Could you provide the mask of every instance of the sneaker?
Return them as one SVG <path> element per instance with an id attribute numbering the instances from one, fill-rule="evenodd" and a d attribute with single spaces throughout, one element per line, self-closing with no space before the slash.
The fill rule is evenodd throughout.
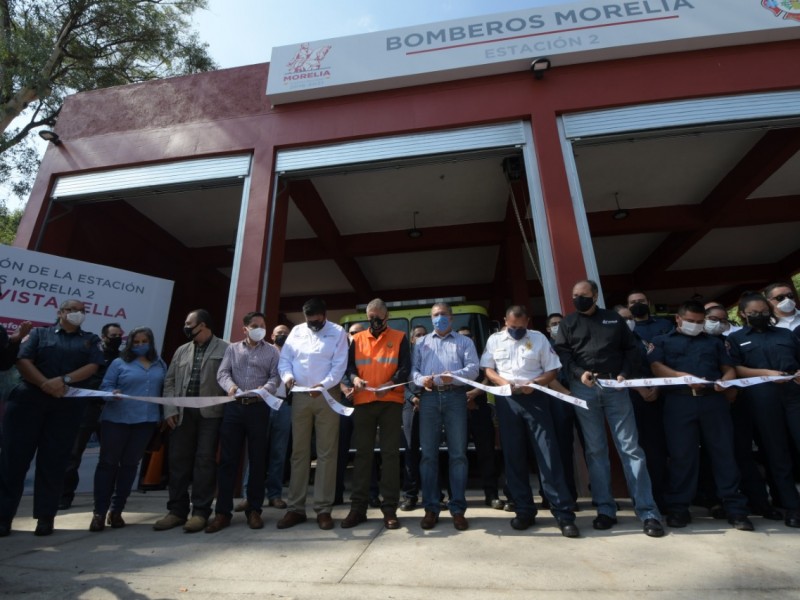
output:
<path id="1" fill-rule="evenodd" d="M 165 517 L 155 522 L 152 529 L 159 531 L 164 530 L 168 530 L 178 526 L 182 525 L 188 521 L 184 518 L 172 513 L 168 513 Z"/>

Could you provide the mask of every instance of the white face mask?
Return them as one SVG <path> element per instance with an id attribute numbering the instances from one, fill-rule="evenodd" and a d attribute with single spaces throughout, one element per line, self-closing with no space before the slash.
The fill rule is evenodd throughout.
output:
<path id="1" fill-rule="evenodd" d="M 633 319 L 628 319 L 627 318 L 626 323 L 629 329 L 633 332 L 635 328 L 637 322 Z"/>
<path id="2" fill-rule="evenodd" d="M 780 311 L 784 313 L 792 313 L 796 307 L 796 303 L 792 299 L 787 297 L 779 303 L 777 304 L 776 308 Z"/>
<path id="3" fill-rule="evenodd" d="M 265 338 L 266 334 L 266 329 L 262 328 L 255 328 L 251 329 L 248 329 L 248 335 L 251 340 L 255 342 L 259 342 Z"/>
<path id="4" fill-rule="evenodd" d="M 84 322 L 85 318 L 85 314 L 82 312 L 75 311 L 77 312 L 71 312 L 66 314 L 66 320 L 71 324 L 76 326 L 80 326 Z"/>
<path id="5" fill-rule="evenodd" d="M 680 330 L 683 334 L 694 337 L 700 334 L 704 329 L 705 324 L 693 323 L 682 321 L 681 325 Z"/>
<path id="6" fill-rule="evenodd" d="M 554 339 L 557 335 L 559 327 L 559 325 L 554 325 L 550 327 L 550 336 Z"/>
<path id="7" fill-rule="evenodd" d="M 707 334 L 712 335 L 721 335 L 725 330 L 725 324 L 720 321 L 712 321 L 708 319 L 704 321 L 704 330 Z"/>

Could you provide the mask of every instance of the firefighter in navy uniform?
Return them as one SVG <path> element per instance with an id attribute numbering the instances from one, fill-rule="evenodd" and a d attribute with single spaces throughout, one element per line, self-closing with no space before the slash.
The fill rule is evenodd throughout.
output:
<path id="1" fill-rule="evenodd" d="M 664 422 L 670 459 L 668 466 L 669 479 L 665 497 L 668 515 L 667 524 L 671 527 L 685 527 L 691 520 L 689 509 L 697 484 L 700 460 L 699 447 L 701 432 L 704 446 L 710 457 L 718 496 L 722 501 L 729 523 L 739 530 L 752 531 L 753 526 L 747 515 L 746 499 L 739 489 L 740 477 L 734 454 L 733 429 L 728 398 L 719 385 L 690 384 L 665 387 Z M 648 356 L 654 375 L 658 377 L 681 377 L 690 375 L 710 381 L 735 379 L 735 370 L 724 344 L 720 339 L 704 333 L 705 311 L 701 303 L 690 301 L 680 307 L 677 317 L 678 328 L 670 333 L 654 337 Z"/>
<path id="2" fill-rule="evenodd" d="M 11 393 L 4 419 L 4 433 L 0 463 L 0 537 L 8 535 L 23 492 L 26 474 L 35 453 L 36 457 L 36 472 L 34 486 L 33 517 L 38 519 L 35 534 L 40 536 L 52 533 L 70 451 L 80 425 L 86 399 L 65 397 L 68 386 L 79 386 L 90 378 L 104 362 L 99 336 L 80 329 L 86 313 L 83 301 L 73 299 L 63 302 L 58 312 L 58 322 L 53 326 L 33 329 L 19 351 L 17 366 L 23 380 Z"/>

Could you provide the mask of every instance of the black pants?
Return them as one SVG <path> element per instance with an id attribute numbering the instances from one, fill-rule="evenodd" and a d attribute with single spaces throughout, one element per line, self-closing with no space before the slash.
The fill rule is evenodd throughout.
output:
<path id="1" fill-rule="evenodd" d="M 71 502 L 75 495 L 76 490 L 79 484 L 79 469 L 82 461 L 82 457 L 93 434 L 97 434 L 98 442 L 101 437 L 99 421 L 104 402 L 97 402 L 97 398 L 90 398 L 87 402 L 77 436 L 73 445 L 64 479 L 64 486 L 62 497 Z"/>
<path id="2" fill-rule="evenodd" d="M 476 453 L 478 471 L 485 496 L 492 498 L 498 497 L 498 474 L 495 462 L 495 429 L 492 417 L 492 410 L 485 397 L 475 400 L 476 408 L 468 411 L 468 435 L 474 442 Z"/>

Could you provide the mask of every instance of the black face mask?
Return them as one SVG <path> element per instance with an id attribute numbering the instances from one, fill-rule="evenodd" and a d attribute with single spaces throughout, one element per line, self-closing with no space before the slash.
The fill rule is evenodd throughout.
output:
<path id="1" fill-rule="evenodd" d="M 108 338 L 104 345 L 106 350 L 113 351 L 119 351 L 120 346 L 121 348 L 122 338 L 120 337 L 115 337 L 111 338 Z"/>
<path id="2" fill-rule="evenodd" d="M 369 327 L 371 332 L 378 333 L 385 329 L 386 325 L 385 321 L 379 317 L 374 317 L 370 319 L 370 323 Z"/>
<path id="3" fill-rule="evenodd" d="M 646 317 L 649 313 L 649 306 L 645 303 L 641 303 L 637 302 L 630 307 L 630 310 L 634 317 L 638 319 Z"/>
<path id="4" fill-rule="evenodd" d="M 325 323 L 325 319 L 319 320 L 307 321 L 307 325 L 312 331 L 317 332 L 321 330 Z"/>
<path id="5" fill-rule="evenodd" d="M 594 300 L 593 297 L 577 296 L 573 298 L 573 303 L 576 309 L 580 312 L 585 312 L 591 309 L 594 304 Z"/>
<path id="6" fill-rule="evenodd" d="M 274 341 L 275 345 L 279 347 L 282 347 L 285 343 L 288 337 L 288 334 L 277 334 Z"/>
<path id="7" fill-rule="evenodd" d="M 197 325 L 193 327 L 188 327 L 188 326 L 183 328 L 183 332 L 187 339 L 192 340 L 199 334 L 199 331 L 196 332 L 194 331 L 197 327 Z"/>
<path id="8" fill-rule="evenodd" d="M 760 330 L 764 330 L 770 325 L 771 321 L 771 317 L 768 315 L 758 314 L 760 315 L 752 315 L 747 317 L 747 321 L 748 325 L 754 329 Z"/>
<path id="9" fill-rule="evenodd" d="M 523 327 L 508 327 L 507 330 L 509 334 L 514 340 L 519 341 L 524 338 L 527 332 L 527 328 Z"/>

